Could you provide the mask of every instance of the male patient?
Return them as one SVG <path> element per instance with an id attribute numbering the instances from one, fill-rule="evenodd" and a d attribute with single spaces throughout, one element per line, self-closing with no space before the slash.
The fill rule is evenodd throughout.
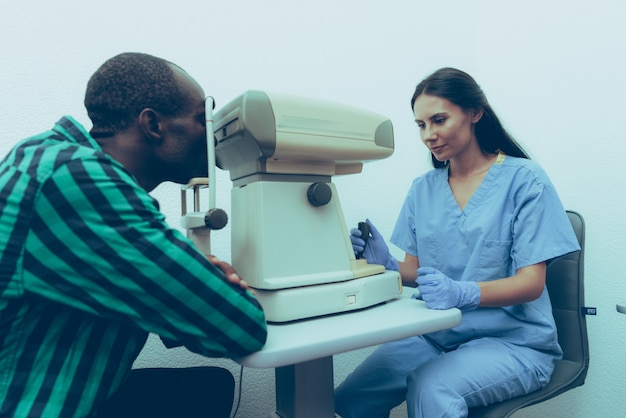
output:
<path id="1" fill-rule="evenodd" d="M 206 176 L 207 170 L 204 94 L 200 86 L 183 69 L 158 57 L 137 53 L 123 53 L 105 62 L 89 80 L 84 102 L 93 125 L 89 133 L 71 117 L 63 117 L 52 130 L 19 142 L 0 164 L 0 417 L 93 417 L 99 406 L 120 386 L 151 331 L 167 341 L 203 355 L 215 357 L 238 357 L 258 350 L 264 345 L 267 331 L 263 311 L 245 283 L 227 263 L 203 254 L 181 233 L 167 225 L 156 201 L 147 194 L 164 181 L 186 184 L 191 178 Z"/>

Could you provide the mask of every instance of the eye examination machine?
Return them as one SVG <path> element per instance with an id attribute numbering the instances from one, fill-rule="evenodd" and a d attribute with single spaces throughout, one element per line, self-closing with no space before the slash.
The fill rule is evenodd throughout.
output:
<path id="1" fill-rule="evenodd" d="M 388 157 L 394 152 L 393 126 L 388 118 L 365 110 L 332 102 L 253 90 L 249 90 L 215 112 L 212 124 L 216 143 L 214 150 L 215 165 L 229 172 L 232 183 L 230 216 L 232 265 L 255 291 L 269 322 L 285 322 L 366 308 L 400 296 L 402 289 L 399 273 L 355 257 L 337 191 L 331 180 L 333 176 L 360 173 L 364 163 Z M 193 231 L 189 220 L 183 208 L 183 226 Z M 218 225 L 222 223 L 221 216 L 216 216 Z M 196 238 L 203 240 L 200 230 Z"/>

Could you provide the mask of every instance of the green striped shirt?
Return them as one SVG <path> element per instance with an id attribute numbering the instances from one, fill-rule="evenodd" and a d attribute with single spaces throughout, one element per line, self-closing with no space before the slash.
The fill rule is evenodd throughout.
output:
<path id="1" fill-rule="evenodd" d="M 109 157 L 77 122 L 64 116 L 51 131 L 20 142 L 0 164 L 0 417 L 83 417 L 93 415 L 99 403 L 113 393 L 123 380 L 151 332 L 200 354 L 213 357 L 238 357 L 259 350 L 265 342 L 266 328 L 263 311 L 254 297 L 226 280 L 221 270 L 210 263 L 183 234 L 167 225 L 157 203 L 118 162 Z"/>

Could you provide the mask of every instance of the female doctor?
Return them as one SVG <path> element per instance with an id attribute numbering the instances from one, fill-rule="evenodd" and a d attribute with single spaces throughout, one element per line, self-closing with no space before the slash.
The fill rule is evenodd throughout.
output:
<path id="1" fill-rule="evenodd" d="M 369 261 L 400 272 L 405 285 L 418 287 L 422 299 L 429 309 L 460 308 L 463 314 L 462 323 L 455 328 L 384 344 L 373 353 L 335 390 L 336 411 L 344 418 L 371 418 L 388 417 L 391 409 L 406 400 L 409 417 L 465 417 L 471 407 L 490 404 L 538 390 L 548 383 L 556 360 L 562 357 L 545 283 L 546 267 L 555 258 L 580 249 L 563 206 L 547 175 L 520 147 L 503 128 L 481 89 L 471 76 L 457 69 L 443 67 L 419 83 L 410 102 L 422 140 L 430 151 L 434 169 L 415 179 L 407 195 L 390 240 L 406 253 L 404 261 L 394 259 L 380 234 L 370 222 L 371 235 L 366 246 L 358 228 L 351 231 L 353 249 Z"/>

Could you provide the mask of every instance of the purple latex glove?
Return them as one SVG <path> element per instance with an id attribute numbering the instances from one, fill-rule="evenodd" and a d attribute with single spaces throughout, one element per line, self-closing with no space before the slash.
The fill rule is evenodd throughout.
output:
<path id="1" fill-rule="evenodd" d="M 477 282 L 469 281 L 457 281 L 453 280 L 435 268 L 427 267 L 420 267 L 417 271 L 418 276 L 416 281 L 421 295 L 422 300 L 426 302 L 426 306 L 431 309 L 441 309 L 458 308 L 464 310 L 470 310 L 474 309 L 479 305 L 481 293 Z"/>
<path id="2" fill-rule="evenodd" d="M 385 266 L 386 271 L 387 270 L 399 271 L 398 261 L 390 254 L 388 247 L 382 236 L 369 219 L 365 219 L 370 228 L 370 236 L 366 245 L 365 241 L 361 238 L 362 232 L 357 228 L 350 229 L 350 237 L 353 249 L 355 254 L 363 252 L 363 258 L 365 258 L 369 264 L 379 264 Z"/>

